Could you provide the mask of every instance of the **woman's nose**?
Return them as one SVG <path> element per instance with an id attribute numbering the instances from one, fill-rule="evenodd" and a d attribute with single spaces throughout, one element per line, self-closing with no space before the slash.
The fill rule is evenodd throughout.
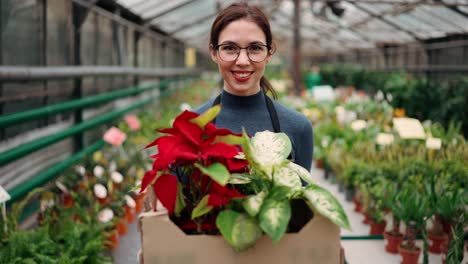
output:
<path id="1" fill-rule="evenodd" d="M 250 60 L 248 56 L 247 50 L 243 49 L 241 49 L 238 57 L 236 61 L 237 66 L 238 65 L 241 65 L 250 64 Z"/>

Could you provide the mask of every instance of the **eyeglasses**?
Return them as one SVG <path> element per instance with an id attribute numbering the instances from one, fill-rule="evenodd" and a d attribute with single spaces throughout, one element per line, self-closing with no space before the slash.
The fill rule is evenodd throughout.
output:
<path id="1" fill-rule="evenodd" d="M 260 62 L 264 61 L 267 57 L 269 52 L 269 48 L 267 45 L 259 44 L 252 44 L 246 47 L 242 48 L 234 44 L 220 44 L 215 47 L 222 61 L 231 62 L 237 60 L 241 50 L 246 48 L 248 58 L 253 62 Z"/>

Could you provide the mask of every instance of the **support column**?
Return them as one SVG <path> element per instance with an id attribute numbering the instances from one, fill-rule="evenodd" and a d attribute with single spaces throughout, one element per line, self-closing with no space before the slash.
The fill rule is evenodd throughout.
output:
<path id="1" fill-rule="evenodd" d="M 294 0 L 294 7 L 293 26 L 294 30 L 293 43 L 293 71 L 294 89 L 295 95 L 299 96 L 302 90 L 301 73 L 300 69 L 301 65 L 301 46 L 300 23 L 300 0 Z"/>

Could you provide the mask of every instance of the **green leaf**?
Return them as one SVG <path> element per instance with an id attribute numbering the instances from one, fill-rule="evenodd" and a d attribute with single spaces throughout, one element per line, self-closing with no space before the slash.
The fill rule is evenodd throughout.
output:
<path id="1" fill-rule="evenodd" d="M 222 136 L 216 136 L 214 141 L 212 142 L 214 143 L 221 142 L 232 145 L 240 145 L 242 144 L 244 140 L 242 136 L 230 135 L 226 135 Z"/>
<path id="2" fill-rule="evenodd" d="M 289 201 L 284 199 L 280 201 L 272 199 L 268 198 L 270 199 L 265 200 L 263 205 L 259 214 L 260 228 L 272 238 L 273 242 L 278 242 L 285 233 L 287 229 L 288 224 L 291 217 L 291 209 Z"/>
<path id="3" fill-rule="evenodd" d="M 290 162 L 285 166 L 288 168 L 292 170 L 303 180 L 307 183 L 310 184 L 314 184 L 314 180 L 312 178 L 311 173 L 301 166 L 292 162 Z"/>
<path id="4" fill-rule="evenodd" d="M 228 183 L 233 184 L 246 184 L 251 182 L 251 178 L 250 175 L 246 174 L 233 173 L 230 178 L 228 182 Z"/>
<path id="5" fill-rule="evenodd" d="M 337 199 L 327 190 L 315 184 L 312 184 L 304 189 L 303 193 L 309 204 L 313 210 L 319 213 L 323 216 L 327 218 L 337 225 L 346 229 L 350 230 L 351 228 L 346 214 L 343 208 Z"/>
<path id="6" fill-rule="evenodd" d="M 287 166 L 283 166 L 279 168 L 278 168 L 274 171 L 273 178 L 275 185 L 280 186 L 284 186 L 288 187 L 293 191 L 298 191 L 302 189 L 302 183 L 300 178 L 296 173 L 296 171 Z"/>
<path id="7" fill-rule="evenodd" d="M 203 174 L 207 175 L 215 181 L 221 185 L 224 186 L 226 185 L 230 177 L 230 173 L 224 165 L 220 163 L 214 163 L 207 167 L 203 167 L 203 166 L 197 163 L 195 165 Z"/>
<path id="8" fill-rule="evenodd" d="M 208 206 L 209 195 L 205 195 L 202 199 L 193 210 L 191 216 L 192 220 L 196 218 L 206 214 L 210 212 L 213 208 L 213 206 Z"/>
<path id="9" fill-rule="evenodd" d="M 255 219 L 251 218 L 244 214 L 241 214 L 231 210 L 224 210 L 218 214 L 216 221 L 216 225 L 227 242 L 232 246 L 234 250 L 238 252 L 248 248 L 254 245 L 257 240 L 262 236 L 262 232 Z"/>
<path id="10" fill-rule="evenodd" d="M 275 133 L 268 131 L 264 131 L 262 132 L 257 132 L 251 140 L 253 149 L 253 157 L 260 166 L 262 170 L 266 172 L 270 176 L 275 166 L 281 166 L 287 159 L 290 153 L 292 148 L 291 143 L 288 137 L 285 133 Z"/>
<path id="11" fill-rule="evenodd" d="M 246 211 L 250 216 L 255 217 L 258 213 L 260 210 L 264 200 L 267 195 L 267 191 L 263 191 L 255 195 L 251 195 L 246 198 L 243 202 L 243 206 Z"/>
<path id="12" fill-rule="evenodd" d="M 183 187 L 181 183 L 179 181 L 178 184 L 178 189 L 177 187 L 178 193 L 176 198 L 175 209 L 174 211 L 176 216 L 180 216 L 180 212 L 186 207 L 185 200 L 184 201 Z"/>
<path id="13" fill-rule="evenodd" d="M 221 111 L 221 107 L 219 104 L 212 107 L 203 113 L 199 116 L 190 120 L 190 122 L 197 124 L 198 126 L 202 128 L 206 126 L 205 125 L 212 121 L 219 113 Z"/>

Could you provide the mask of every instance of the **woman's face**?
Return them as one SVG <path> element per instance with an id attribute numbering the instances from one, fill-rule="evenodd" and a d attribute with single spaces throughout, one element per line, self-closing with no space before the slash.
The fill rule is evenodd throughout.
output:
<path id="1" fill-rule="evenodd" d="M 264 73 L 265 68 L 271 57 L 269 53 L 265 60 L 258 62 L 251 61 L 247 55 L 246 49 L 241 49 L 237 59 L 230 62 L 223 61 L 214 47 L 210 47 L 212 59 L 218 66 L 220 72 L 224 80 L 224 89 L 231 94 L 242 96 L 247 96 L 255 94 L 260 91 L 260 80 Z M 243 19 L 229 23 L 220 33 L 218 41 L 218 45 L 225 44 L 233 44 L 243 48 L 253 44 L 261 44 L 266 45 L 266 36 L 259 26 L 253 22 Z"/>

